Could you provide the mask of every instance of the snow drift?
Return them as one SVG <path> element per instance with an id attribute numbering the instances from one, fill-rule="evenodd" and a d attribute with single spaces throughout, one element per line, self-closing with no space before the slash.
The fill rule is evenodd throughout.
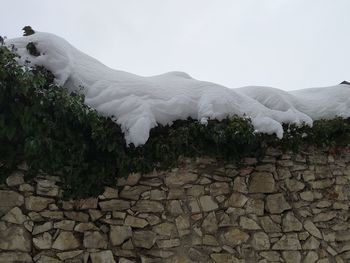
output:
<path id="1" fill-rule="evenodd" d="M 279 138 L 283 137 L 282 123 L 294 123 L 298 125 L 305 124 L 312 125 L 313 120 L 324 118 L 333 118 L 337 116 L 350 117 L 350 86 L 345 84 L 330 87 L 299 90 L 288 92 L 273 88 L 252 86 L 234 89 L 230 89 L 214 83 L 193 79 L 188 74 L 181 72 L 171 72 L 155 76 L 145 77 L 110 68 L 75 48 L 62 38 L 48 33 L 37 32 L 33 35 L 7 40 L 6 45 L 10 47 L 14 44 L 16 53 L 20 56 L 19 63 L 24 64 L 26 60 L 30 60 L 30 65 L 41 65 L 51 71 L 56 77 L 55 81 L 69 90 L 83 93 L 85 97 L 85 103 L 94 108 L 102 115 L 111 117 L 116 123 L 120 124 L 128 144 L 133 143 L 137 146 L 145 143 L 149 136 L 149 131 L 159 123 L 164 125 L 169 124 L 176 120 L 190 117 L 200 120 L 204 125 L 208 119 L 222 119 L 231 115 L 245 116 L 251 118 L 256 131 L 271 134 L 275 133 Z M 26 45 L 30 42 L 34 42 L 41 55 L 37 57 L 31 56 L 26 49 Z"/>

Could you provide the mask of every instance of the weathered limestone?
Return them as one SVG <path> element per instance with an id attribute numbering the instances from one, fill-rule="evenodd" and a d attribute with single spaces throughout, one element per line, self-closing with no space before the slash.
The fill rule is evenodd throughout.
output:
<path id="1" fill-rule="evenodd" d="M 319 229 L 315 226 L 313 222 L 309 220 L 307 220 L 304 222 L 304 226 L 305 230 L 306 230 L 312 235 L 320 239 L 322 239 L 322 235 Z"/>
<path id="2" fill-rule="evenodd" d="M 147 200 L 141 200 L 137 202 L 135 206 L 131 207 L 133 211 L 146 213 L 149 212 L 160 213 L 164 211 L 164 207 L 161 203 L 157 201 Z"/>
<path id="3" fill-rule="evenodd" d="M 126 210 L 130 208 L 130 202 L 128 201 L 116 199 L 111 200 L 102 202 L 99 202 L 99 205 L 102 211 L 119 211 Z"/>
<path id="4" fill-rule="evenodd" d="M 111 226 L 109 237 L 110 237 L 110 240 L 113 246 L 118 246 L 120 245 L 126 240 L 132 236 L 132 232 L 131 227 L 127 226 Z"/>
<path id="5" fill-rule="evenodd" d="M 107 199 L 112 199 L 117 198 L 119 197 L 119 193 L 118 189 L 115 189 L 111 187 L 105 187 L 104 193 L 100 196 L 98 197 L 102 200 Z"/>
<path id="6" fill-rule="evenodd" d="M 155 244 L 156 239 L 156 235 L 154 232 L 150 231 L 135 231 L 133 234 L 133 241 L 135 246 L 138 247 L 149 249 Z"/>
<path id="7" fill-rule="evenodd" d="M 260 218 L 260 222 L 265 232 L 270 233 L 281 232 L 281 226 L 277 223 L 272 220 L 271 217 L 267 216 L 265 216 Z"/>
<path id="8" fill-rule="evenodd" d="M 268 250 L 270 247 L 270 242 L 269 237 L 266 233 L 262 232 L 257 232 L 253 234 L 252 239 L 252 246 L 253 246 L 255 250 Z"/>
<path id="9" fill-rule="evenodd" d="M 59 259 L 62 260 L 68 260 L 74 258 L 75 258 L 80 255 L 85 251 L 82 250 L 75 250 L 71 251 L 58 253 L 56 254 Z"/>
<path id="10" fill-rule="evenodd" d="M 229 184 L 225 182 L 217 182 L 210 185 L 210 192 L 211 196 L 215 196 L 222 195 L 230 193 L 230 191 Z"/>
<path id="11" fill-rule="evenodd" d="M 242 229 L 251 230 L 258 230 L 262 228 L 254 221 L 254 220 L 244 216 L 241 216 L 240 218 L 239 225 L 240 225 Z"/>
<path id="12" fill-rule="evenodd" d="M 78 238 L 74 236 L 75 235 L 71 232 L 65 231 L 61 231 L 57 238 L 55 240 L 52 246 L 52 248 L 63 251 L 66 250 L 72 250 L 76 249 L 80 246 L 80 242 Z"/>
<path id="13" fill-rule="evenodd" d="M 153 231 L 159 235 L 162 236 L 172 237 L 177 236 L 177 231 L 176 226 L 172 223 L 165 222 L 157 225 L 153 227 Z"/>
<path id="14" fill-rule="evenodd" d="M 283 250 L 282 255 L 286 263 L 290 263 L 301 262 L 301 255 L 299 251 L 284 251 Z"/>
<path id="15" fill-rule="evenodd" d="M 2 215 L 2 211 L 4 213 L 16 206 L 20 206 L 24 203 L 24 199 L 22 195 L 16 192 L 7 190 L 0 190 L 0 215 Z"/>
<path id="16" fill-rule="evenodd" d="M 43 210 L 47 208 L 48 204 L 54 203 L 55 201 L 54 199 L 50 198 L 46 198 L 38 196 L 30 196 L 25 199 L 25 206 L 27 210 L 35 211 L 38 212 Z"/>
<path id="17" fill-rule="evenodd" d="M 40 234 L 48 231 L 52 229 L 53 228 L 53 224 L 50 220 L 49 222 L 46 222 L 40 225 L 34 225 L 32 233 L 34 235 Z"/>
<path id="18" fill-rule="evenodd" d="M 211 196 L 201 196 L 200 199 L 200 204 L 204 212 L 209 212 L 215 210 L 219 208 L 218 204 L 215 202 Z"/>
<path id="19" fill-rule="evenodd" d="M 107 239 L 104 234 L 103 234 L 98 231 L 94 231 L 90 232 L 90 231 L 84 233 L 84 237 L 83 244 L 85 248 L 96 249 L 106 249 L 108 245 L 107 240 Z"/>
<path id="20" fill-rule="evenodd" d="M 312 150 L 299 153 L 283 153 L 275 149 L 268 149 L 268 155 L 260 159 L 246 157 L 243 168 L 238 165 L 208 158 L 188 159 L 179 162 L 179 167 L 168 171 L 154 171 L 149 174 L 131 174 L 126 178 L 115 180 L 118 187 L 106 186 L 104 192 L 97 197 L 75 200 L 62 200 L 62 183 L 56 176 L 39 176 L 32 181 L 25 182 L 25 170 L 15 170 L 0 187 L 0 263 L 17 262 L 53 263 L 63 262 L 120 263 L 188 262 L 233 263 L 256 262 L 260 263 L 277 262 L 302 262 L 306 263 L 345 262 L 350 261 L 350 218 L 349 214 L 350 148 L 337 155 Z"/>
<path id="21" fill-rule="evenodd" d="M 297 192 L 303 190 L 305 186 L 305 184 L 295 179 L 287 179 L 286 181 L 285 179 L 285 184 L 287 188 L 290 192 Z"/>
<path id="22" fill-rule="evenodd" d="M 83 212 L 67 211 L 64 212 L 65 217 L 74 221 L 83 222 L 88 222 L 89 218 L 89 215 Z"/>
<path id="23" fill-rule="evenodd" d="M 37 182 L 36 193 L 39 195 L 46 196 L 55 197 L 59 195 L 59 187 L 54 183 L 56 182 L 44 179 L 38 179 Z"/>
<path id="24" fill-rule="evenodd" d="M 320 245 L 320 241 L 319 241 L 314 237 L 312 236 L 308 238 L 305 242 L 302 247 L 304 251 L 305 250 L 316 250 L 318 249 Z"/>
<path id="25" fill-rule="evenodd" d="M 261 172 L 254 172 L 256 173 L 252 173 L 249 188 L 249 192 L 252 193 L 271 193 L 275 192 L 275 181 L 272 174 L 271 173 Z"/>
<path id="26" fill-rule="evenodd" d="M 8 251 L 9 250 L 26 252 L 30 252 L 32 247 L 31 237 L 29 233 L 25 228 L 15 225 L 5 224 L 4 222 L 0 222 L 0 249 Z"/>
<path id="27" fill-rule="evenodd" d="M 32 258 L 29 253 L 17 252 L 0 252 L 0 263 L 19 263 L 17 262 L 26 263 L 31 263 L 33 262 Z"/>
<path id="28" fill-rule="evenodd" d="M 131 216 L 128 215 L 125 220 L 125 225 L 130 226 L 136 228 L 143 228 L 149 224 L 145 219 L 135 217 Z"/>
<path id="29" fill-rule="evenodd" d="M 273 245 L 272 249 L 277 250 L 299 250 L 301 249 L 301 245 L 299 240 L 297 234 L 285 234 Z"/>
<path id="30" fill-rule="evenodd" d="M 283 224 L 283 230 L 284 232 L 288 232 L 301 231 L 302 229 L 302 224 L 295 216 L 292 212 L 288 212 L 284 218 L 283 219 L 282 226 Z"/>
<path id="31" fill-rule="evenodd" d="M 151 187 L 147 186 L 139 185 L 141 186 L 135 186 L 129 187 L 131 186 L 125 186 L 121 192 L 120 193 L 120 197 L 125 199 L 138 200 L 141 194 L 147 191 L 151 190 Z"/>
<path id="32" fill-rule="evenodd" d="M 166 176 L 165 179 L 165 185 L 169 187 L 179 187 L 186 184 L 194 182 L 198 177 L 198 175 L 190 172 L 183 171 L 179 171 L 174 173 L 173 173 Z"/>
<path id="33" fill-rule="evenodd" d="M 157 243 L 158 247 L 163 249 L 167 249 L 180 246 L 180 244 L 181 244 L 179 239 L 172 239 L 168 240 L 158 240 Z"/>
<path id="34" fill-rule="evenodd" d="M 105 250 L 107 251 L 95 252 L 90 254 L 90 258 L 92 263 L 116 263 L 116 261 L 114 259 L 112 252 L 109 250 Z"/>
<path id="35" fill-rule="evenodd" d="M 279 194 L 268 195 L 266 198 L 266 209 L 272 214 L 279 214 L 286 210 L 288 210 L 292 208 L 286 200 L 283 194 L 279 193 Z"/>
<path id="36" fill-rule="evenodd" d="M 6 180 L 6 184 L 10 187 L 18 186 L 22 184 L 24 184 L 24 176 L 23 172 L 19 171 L 14 171 Z"/>
<path id="37" fill-rule="evenodd" d="M 244 195 L 240 193 L 233 193 L 230 197 L 226 202 L 226 206 L 229 206 L 236 207 L 240 208 L 244 206 L 248 200 L 248 198 Z"/>
<path id="38" fill-rule="evenodd" d="M 319 258 L 318 253 L 317 253 L 314 251 L 309 251 L 305 257 L 304 260 L 305 263 L 313 263 L 317 262 L 317 261 Z"/>
<path id="39" fill-rule="evenodd" d="M 239 245 L 242 243 L 247 241 L 249 237 L 249 235 L 245 232 L 244 232 L 237 228 L 231 228 L 223 234 L 224 242 L 224 243 L 228 245 L 235 246 Z"/>
<path id="40" fill-rule="evenodd" d="M 52 246 L 52 237 L 50 233 L 49 232 L 45 232 L 44 234 L 37 236 L 34 238 L 33 239 L 33 244 L 37 249 L 41 250 L 50 249 Z"/>
<path id="41" fill-rule="evenodd" d="M 207 217 L 203 220 L 202 227 L 204 231 L 204 232 L 209 233 L 216 233 L 218 229 L 218 224 L 215 212 L 210 212 Z"/>
<path id="42" fill-rule="evenodd" d="M 23 214 L 20 208 L 16 207 L 14 207 L 6 214 L 0 219 L 9 223 L 17 224 L 21 225 L 22 224 L 27 220 L 28 220 L 28 217 Z"/>
<path id="43" fill-rule="evenodd" d="M 86 198 L 88 199 L 83 199 L 77 200 L 74 202 L 74 206 L 76 210 L 83 210 L 92 209 L 96 209 L 98 204 L 98 199 L 96 198 Z"/>
<path id="44" fill-rule="evenodd" d="M 88 222 L 86 223 L 76 223 L 78 224 L 74 227 L 74 231 L 83 233 L 87 231 L 95 231 L 99 229 L 93 224 L 94 223 Z"/>

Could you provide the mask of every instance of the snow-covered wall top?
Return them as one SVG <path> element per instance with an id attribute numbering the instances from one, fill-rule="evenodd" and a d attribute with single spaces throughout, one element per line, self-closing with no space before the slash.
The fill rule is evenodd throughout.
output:
<path id="1" fill-rule="evenodd" d="M 104 116 L 110 116 L 121 126 L 128 144 L 133 143 L 137 146 L 145 143 L 149 136 L 149 131 L 159 123 L 164 124 L 171 124 L 174 120 L 191 118 L 200 120 L 204 125 L 208 119 L 222 119 L 231 115 L 245 116 L 250 118 L 257 132 L 275 133 L 279 138 L 283 137 L 282 123 L 308 124 L 312 125 L 313 120 L 324 118 L 332 118 L 337 116 L 350 117 L 350 86 L 345 84 L 322 88 L 312 88 L 288 92 L 270 87 L 258 87 L 254 86 L 232 89 L 210 82 L 195 80 L 187 74 L 182 72 L 171 72 L 155 76 L 145 77 L 110 68 L 75 48 L 62 38 L 49 33 L 38 32 L 29 36 L 6 40 L 6 46 L 15 46 L 16 53 L 20 56 L 19 63 L 24 64 L 26 60 L 30 60 L 30 65 L 42 65 L 55 75 L 57 83 L 72 91 L 82 92 L 85 96 L 85 103 L 94 108 Z M 29 54 L 26 47 L 29 42 L 34 42 L 40 55 L 36 57 Z"/>

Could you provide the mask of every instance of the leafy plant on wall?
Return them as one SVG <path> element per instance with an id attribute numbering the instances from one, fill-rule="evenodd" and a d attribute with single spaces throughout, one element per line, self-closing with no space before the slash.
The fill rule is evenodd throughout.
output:
<path id="1" fill-rule="evenodd" d="M 104 185 L 115 185 L 115 178 L 134 172 L 146 173 L 156 168 L 166 169 L 175 166 L 179 156 L 210 156 L 232 162 L 238 162 L 244 156 L 262 156 L 266 147 L 271 146 L 297 151 L 301 147 L 312 145 L 320 147 L 349 144 L 350 124 L 348 119 L 337 118 L 330 120 L 316 121 L 313 127 L 306 126 L 284 125 L 285 134 L 283 140 L 264 134 L 255 134 L 254 129 L 249 119 L 236 116 L 229 117 L 221 121 L 209 120 L 207 125 L 202 125 L 196 119 L 177 120 L 172 126 L 159 126 L 151 130 L 149 139 L 145 145 L 139 147 L 127 146 L 121 128 L 109 118 L 102 117 L 94 110 L 84 104 L 84 96 L 71 92 L 53 83 L 54 76 L 44 68 L 38 67 L 21 66 L 17 64 L 14 53 L 1 43 L 0 48 L 0 146 L 0 179 L 4 180 L 19 162 L 26 160 L 30 166 L 28 177 L 35 177 L 39 171 L 62 177 L 66 197 L 83 197 L 100 194 Z M 34 55 L 39 55 L 33 43 L 27 48 Z M 33 33 L 27 28 L 25 34 Z"/>

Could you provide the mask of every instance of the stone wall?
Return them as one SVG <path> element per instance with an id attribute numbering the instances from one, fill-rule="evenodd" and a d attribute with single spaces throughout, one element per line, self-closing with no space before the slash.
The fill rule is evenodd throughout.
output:
<path id="1" fill-rule="evenodd" d="M 59 178 L 51 176 L 39 176 L 32 182 L 24 182 L 23 175 L 26 171 L 26 166 L 22 165 L 8 178 L 5 185 L 0 185 L 0 262 L 90 262 L 94 263 L 129 262 L 215 262 L 219 263 L 234 262 L 323 262 L 350 262 L 349 186 L 350 174 L 350 153 L 345 149 L 339 154 L 309 151 L 298 154 L 284 154 L 271 148 L 260 162 L 253 158 L 246 158 L 242 167 L 205 158 L 193 160 L 183 159 L 178 168 L 166 172 L 156 171 L 147 175 L 131 174 L 127 179 L 119 180 L 114 188 L 107 187 L 101 196 L 84 200 L 62 201 Z"/>

